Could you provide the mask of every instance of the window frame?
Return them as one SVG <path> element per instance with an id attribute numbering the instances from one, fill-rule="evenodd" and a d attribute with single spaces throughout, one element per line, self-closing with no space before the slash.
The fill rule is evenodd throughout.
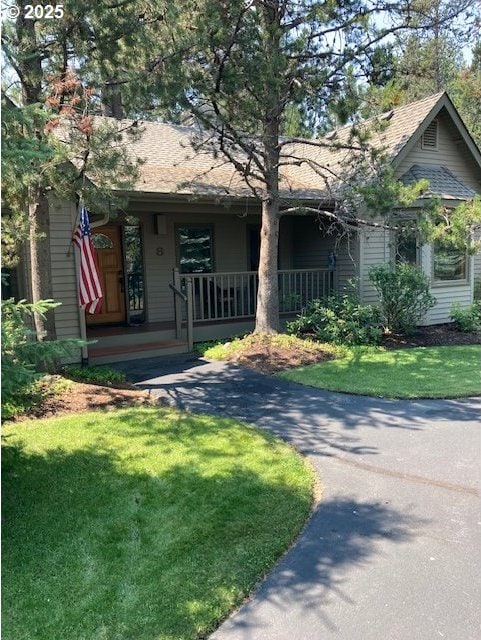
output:
<path id="1" fill-rule="evenodd" d="M 212 223 L 183 223 L 179 222 L 174 224 L 175 247 L 176 265 L 181 275 L 193 275 L 205 273 L 215 273 L 216 269 L 215 258 L 215 225 Z M 211 267 L 211 271 L 207 272 L 183 272 L 181 268 L 181 251 L 179 230 L 182 228 L 197 229 L 209 229 L 211 244 L 210 249 Z"/>
<path id="2" fill-rule="evenodd" d="M 469 284 L 470 278 L 470 264 L 469 255 L 467 249 L 464 253 L 465 267 L 464 277 L 457 279 L 445 279 L 437 278 L 435 272 L 435 264 L 436 244 L 434 241 L 431 245 L 431 279 L 433 287 L 454 286 L 465 285 Z M 459 255 L 463 255 L 463 252 L 459 250 Z"/>

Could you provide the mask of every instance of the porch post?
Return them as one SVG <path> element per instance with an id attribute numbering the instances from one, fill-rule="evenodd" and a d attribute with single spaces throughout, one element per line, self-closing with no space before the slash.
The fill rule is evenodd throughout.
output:
<path id="1" fill-rule="evenodd" d="M 182 318 L 181 301 L 178 295 L 174 293 L 175 324 L 176 326 L 176 338 L 179 339 L 181 338 L 182 324 Z M 173 268 L 173 284 L 180 292 L 181 288 L 181 281 L 179 272 L 178 268 Z"/>
<path id="2" fill-rule="evenodd" d="M 193 284 L 191 278 L 186 278 L 187 309 L 187 338 L 189 352 L 193 350 Z"/>

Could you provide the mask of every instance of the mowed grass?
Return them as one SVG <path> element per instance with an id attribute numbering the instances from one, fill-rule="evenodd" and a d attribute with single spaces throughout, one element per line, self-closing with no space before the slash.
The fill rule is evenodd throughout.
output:
<path id="1" fill-rule="evenodd" d="M 149 407 L 86 414 L 5 425 L 3 437 L 3 639 L 8 640 L 170 640 L 203 637 L 238 604 L 298 534 L 309 513 L 312 498 L 313 472 L 296 452 L 268 434 L 233 421 Z"/>
<path id="2" fill-rule="evenodd" d="M 307 385 L 335 391 L 392 398 L 445 398 L 481 395 L 481 346 L 477 345 L 468 346 L 450 346 L 411 348 L 388 350 L 378 347 L 370 348 L 362 347 L 348 349 L 343 356 L 337 359 L 283 372 L 278 375 L 284 378 Z"/>

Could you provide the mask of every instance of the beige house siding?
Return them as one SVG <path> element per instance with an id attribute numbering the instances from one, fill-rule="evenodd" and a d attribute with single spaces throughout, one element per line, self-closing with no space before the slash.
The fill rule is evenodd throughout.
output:
<path id="1" fill-rule="evenodd" d="M 479 252 L 474 256 L 473 260 L 473 264 L 474 278 L 480 278 L 481 276 L 481 252 Z"/>
<path id="2" fill-rule="evenodd" d="M 461 136 L 454 123 L 445 111 L 441 111 L 437 118 L 438 124 L 438 144 L 436 150 L 422 148 L 420 135 L 416 143 L 410 152 L 397 168 L 396 173 L 398 177 L 405 173 L 413 164 L 445 166 L 465 184 L 481 194 L 481 172 Z M 473 295 L 474 276 L 481 272 L 481 252 L 474 257 L 470 258 L 468 268 L 468 281 L 461 283 L 431 283 L 431 294 L 437 298 L 437 305 L 428 313 L 422 324 L 437 324 L 451 321 L 451 305 L 455 302 L 467 307 L 472 301 Z M 432 250 L 431 246 L 424 246 L 421 252 L 421 261 L 424 272 L 432 279 Z"/>
<path id="3" fill-rule="evenodd" d="M 451 307 L 454 302 L 458 303 L 463 307 L 469 306 L 472 301 L 472 289 L 470 283 L 462 286 L 458 285 L 449 287 L 445 286 L 437 286 L 431 287 L 431 294 L 436 298 L 437 302 L 435 306 L 427 314 L 422 324 L 427 325 L 441 324 L 452 321 L 451 316 Z"/>
<path id="4" fill-rule="evenodd" d="M 58 339 L 80 338 L 79 309 L 78 303 L 74 248 L 71 242 L 72 232 L 76 217 L 76 208 L 74 204 L 66 201 L 61 201 L 52 198 L 49 203 L 51 220 L 50 247 L 52 262 L 52 279 L 53 297 L 55 301 L 61 302 L 61 306 L 54 310 L 57 334 Z"/>
<path id="5" fill-rule="evenodd" d="M 390 232 L 386 229 L 371 227 L 364 227 L 360 233 L 360 299 L 363 304 L 372 304 L 378 301 L 377 293 L 369 279 L 369 271 L 371 267 L 377 266 L 389 262 L 391 258 L 391 251 Z"/>
<path id="6" fill-rule="evenodd" d="M 356 287 L 356 280 L 359 276 L 359 264 L 360 248 L 359 233 L 354 233 L 340 241 L 336 252 L 337 256 L 336 270 L 337 272 L 337 284 L 340 289 L 346 288 L 351 292 L 350 283 L 351 280 Z"/>
<path id="7" fill-rule="evenodd" d="M 468 269 L 468 277 L 467 281 L 460 283 L 447 282 L 443 283 L 432 281 L 432 248 L 428 244 L 421 248 L 420 262 L 424 271 L 431 279 L 430 293 L 437 299 L 436 306 L 431 309 L 421 323 L 427 325 L 451 322 L 451 306 L 455 301 L 463 307 L 470 305 L 473 298 L 473 281 L 475 261 L 473 257 L 469 258 Z M 362 256 L 360 284 L 361 300 L 364 304 L 372 304 L 378 301 L 377 293 L 369 280 L 368 272 L 371 267 L 384 264 L 390 261 L 392 253 L 392 245 L 389 232 L 381 229 L 369 229 L 362 232 L 360 247 Z"/>
<path id="8" fill-rule="evenodd" d="M 477 299 L 481 299 L 481 248 L 473 257 L 473 285 L 474 293 L 477 297 Z M 478 232 L 475 236 L 475 240 L 479 242 L 481 239 L 481 232 Z"/>
<path id="9" fill-rule="evenodd" d="M 421 248 L 420 255 L 420 262 L 424 272 L 431 278 L 430 292 L 437 300 L 436 306 L 431 309 L 421 323 L 427 325 L 451 322 L 451 307 L 454 302 L 458 302 L 463 307 L 468 306 L 472 301 L 473 292 L 474 258 L 469 258 L 468 269 L 468 280 L 461 283 L 448 282 L 444 283 L 432 281 L 432 249 L 430 245 L 426 245 Z M 388 231 L 381 229 L 364 229 L 361 235 L 360 250 L 363 257 L 361 264 L 360 288 L 361 300 L 364 304 L 372 304 L 378 301 L 377 293 L 369 280 L 368 272 L 371 267 L 387 263 L 391 260 L 392 252 L 392 241 Z"/>
<path id="10" fill-rule="evenodd" d="M 396 168 L 396 176 L 400 177 L 415 164 L 444 166 L 454 173 L 462 182 L 481 194 L 481 174 L 480 169 L 468 149 L 454 123 L 445 111 L 441 111 L 438 117 L 438 145 L 436 150 L 430 149 L 423 149 L 421 145 L 421 135 L 408 155 Z"/>

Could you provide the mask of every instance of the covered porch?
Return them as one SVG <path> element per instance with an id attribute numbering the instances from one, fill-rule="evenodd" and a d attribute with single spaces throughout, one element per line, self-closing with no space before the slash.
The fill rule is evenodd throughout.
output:
<path id="1" fill-rule="evenodd" d="M 128 324 L 116 325 L 91 325 L 87 327 L 87 338 L 96 342 L 89 347 L 89 359 L 94 365 L 158 355 L 172 355 L 192 350 L 194 342 L 216 338 L 228 337 L 244 331 L 253 330 L 257 303 L 258 275 L 257 271 L 241 272 L 227 272 L 183 275 L 174 267 L 171 285 L 173 320 L 157 322 L 142 321 L 134 314 L 143 308 L 143 286 L 137 273 L 134 279 L 135 287 L 129 287 L 128 298 L 132 313 L 132 320 Z M 310 270 L 297 269 L 293 270 L 280 270 L 278 274 L 281 323 L 295 316 L 311 300 L 325 297 L 337 288 L 336 273 L 327 269 Z"/>
<path id="2" fill-rule="evenodd" d="M 138 207 L 129 212 L 129 222 L 97 228 L 99 262 L 105 273 L 105 297 L 103 315 L 87 319 L 87 338 L 96 341 L 89 349 L 89 358 L 93 363 L 110 362 L 192 350 L 193 342 L 227 338 L 253 329 L 257 302 L 260 216 L 252 214 L 242 215 L 211 207 L 209 211 L 177 211 L 171 204 L 169 213 L 145 213 Z M 279 241 L 278 270 L 279 305 L 281 322 L 293 317 L 303 309 L 310 300 L 324 297 L 346 285 L 348 279 L 357 275 L 353 255 L 357 246 L 355 239 L 339 243 L 333 236 L 323 236 L 314 216 L 287 216 L 281 220 Z"/>

